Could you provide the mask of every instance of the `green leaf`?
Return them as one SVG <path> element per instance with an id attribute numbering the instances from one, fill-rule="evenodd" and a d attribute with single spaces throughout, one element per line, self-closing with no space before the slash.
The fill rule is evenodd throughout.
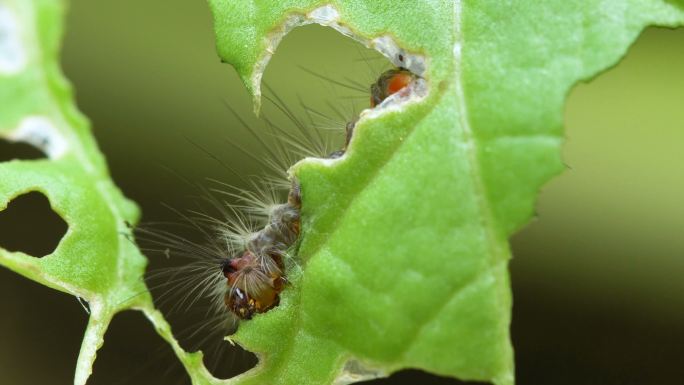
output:
<path id="1" fill-rule="evenodd" d="M 336 162 L 302 161 L 291 170 L 301 182 L 303 198 L 303 234 L 298 256 L 303 267 L 278 308 L 243 325 L 235 339 L 248 349 L 261 355 L 261 364 L 238 380 L 240 384 L 326 384 L 340 378 L 359 378 L 413 367 L 464 379 L 489 380 L 499 384 L 513 384 L 513 355 L 509 340 L 511 298 L 506 264 L 510 258 L 507 238 L 530 219 L 539 186 L 563 169 L 559 151 L 562 141 L 562 110 L 565 96 L 575 82 L 589 78 L 616 62 L 644 27 L 652 24 L 674 26 L 684 23 L 684 6 L 678 1 L 515 1 L 432 1 L 407 3 L 377 0 L 293 0 L 284 2 L 211 0 L 219 56 L 234 66 L 259 105 L 261 74 L 282 36 L 295 26 L 315 22 L 331 26 L 373 47 L 380 37 L 388 36 L 410 57 L 425 56 L 429 95 L 385 112 L 361 117 L 348 156 Z M 379 46 L 396 65 L 402 65 L 395 51 L 383 44 Z"/>
<path id="2" fill-rule="evenodd" d="M 59 1 L 5 1 L 0 4 L 0 121 L 0 137 L 16 141 L 25 141 L 40 147 L 48 155 L 45 160 L 13 161 L 0 163 L 0 208 L 4 208 L 14 197 L 32 191 L 38 191 L 46 195 L 52 207 L 68 224 L 69 230 L 53 253 L 40 259 L 21 253 L 0 249 L 0 263 L 29 278 L 53 288 L 84 298 L 89 303 L 91 315 L 78 362 L 75 383 L 83 384 L 89 376 L 97 348 L 102 344 L 102 338 L 112 316 L 118 311 L 135 303 L 149 302 L 149 296 L 137 294 L 147 292 L 141 279 L 146 261 L 124 234 L 128 233 L 126 222 L 134 222 L 139 215 L 136 206 L 125 198 L 110 180 L 104 159 L 97 149 L 86 120 L 74 107 L 71 89 L 59 70 L 57 56 L 64 5 Z"/>
<path id="3" fill-rule="evenodd" d="M 507 270 L 509 236 L 530 218 L 538 186 L 560 171 L 561 113 L 565 94 L 575 82 L 592 76 L 616 62 L 644 27 L 651 24 L 674 26 L 684 24 L 684 6 L 681 1 L 595 1 L 580 5 L 562 0 L 508 4 L 499 1 L 457 2 L 435 1 L 402 3 L 387 0 L 345 1 L 291 0 L 283 2 L 211 0 L 220 57 L 234 65 L 258 104 L 260 76 L 282 36 L 292 27 L 310 22 L 327 24 L 379 48 L 399 65 L 398 45 L 408 66 L 427 79 L 428 94 L 381 112 L 367 113 L 358 124 L 351 148 L 343 159 L 334 162 L 304 161 L 292 168 L 303 188 L 303 234 L 297 255 L 302 269 L 290 272 L 291 283 L 278 308 L 242 324 L 235 340 L 259 355 L 262 363 L 250 371 L 230 381 L 215 380 L 203 366 L 201 353 L 186 353 L 179 347 L 161 313 L 155 310 L 142 278 L 146 261 L 131 241 L 127 223 L 136 223 L 139 210 L 113 185 L 104 160 L 93 139 L 86 119 L 76 109 L 70 87 L 59 69 L 57 57 L 65 4 L 59 0 L 0 0 L 0 138 L 29 142 L 46 152 L 46 160 L 0 162 L 0 210 L 19 194 L 41 191 L 70 228 L 53 254 L 40 259 L 0 248 L 0 264 L 42 284 L 88 300 L 91 314 L 77 365 L 75 384 L 85 384 L 109 323 L 116 313 L 129 308 L 143 311 L 159 333 L 171 345 L 195 384 L 320 384 L 361 379 L 411 366 L 450 376 L 509 384 L 513 382 L 513 358 L 509 340 L 510 298 Z"/>
<path id="4" fill-rule="evenodd" d="M 46 195 L 52 207 L 68 224 L 69 230 L 53 253 L 40 259 L 20 252 L 13 252 L 0 248 L 0 264 L 35 281 L 87 300 L 90 308 L 90 319 L 83 341 L 76 370 L 75 385 L 85 384 L 104 334 L 114 314 L 128 308 L 141 309 L 154 322 L 159 331 L 173 346 L 194 379 L 207 377 L 201 363 L 201 355 L 186 355 L 173 339 L 168 325 L 154 308 L 143 279 L 146 260 L 131 241 L 127 223 L 135 223 L 139 215 L 137 207 L 123 196 L 110 179 L 105 162 L 91 135 L 88 122 L 75 108 L 71 87 L 64 78 L 58 66 L 58 53 L 65 3 L 58 0 L 3 0 L 0 4 L 0 138 L 16 141 L 24 141 L 41 148 L 48 158 L 41 160 L 16 160 L 0 163 L 0 211 L 13 199 L 27 192 L 37 191 Z"/>

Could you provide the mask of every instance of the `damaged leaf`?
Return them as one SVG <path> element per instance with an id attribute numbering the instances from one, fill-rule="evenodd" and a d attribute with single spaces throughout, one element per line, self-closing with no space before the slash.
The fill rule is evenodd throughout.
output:
<path id="1" fill-rule="evenodd" d="M 137 221 L 139 213 L 135 204 L 124 197 L 109 176 L 106 164 L 94 141 L 87 119 L 75 107 L 71 87 L 62 74 L 58 62 L 58 52 L 66 3 L 59 0 L 3 0 L 0 4 L 0 139 L 30 143 L 45 153 L 46 159 L 30 160 L 15 160 L 0 163 L 0 211 L 16 197 L 34 191 L 45 194 L 54 210 L 68 225 L 68 231 L 52 254 L 40 258 L 0 248 L 0 264 L 32 280 L 86 300 L 89 304 L 90 318 L 81 348 L 74 381 L 76 385 L 85 384 L 91 372 L 97 349 L 103 344 L 103 336 L 112 318 L 119 311 L 132 308 L 141 309 L 156 325 L 160 333 L 171 342 L 193 378 L 207 378 L 198 355 L 185 355 L 174 341 L 168 325 L 155 310 L 143 279 L 146 260 L 130 240 L 129 224 Z"/>
<path id="2" fill-rule="evenodd" d="M 385 54 L 395 65 L 409 68 L 427 81 L 427 97 L 414 97 L 402 105 L 361 115 L 348 155 L 336 162 L 302 161 L 291 170 L 301 183 L 303 200 L 303 235 L 297 255 L 304 268 L 279 308 L 241 327 L 235 339 L 249 350 L 261 354 L 261 365 L 242 376 L 240 384 L 328 384 L 384 375 L 403 368 L 419 368 L 442 375 L 505 384 L 514 383 L 513 356 L 509 334 L 511 299 L 507 266 L 510 255 L 507 239 L 530 219 L 539 187 L 563 169 L 559 151 L 562 141 L 562 108 L 567 91 L 578 81 L 590 78 L 617 61 L 644 27 L 651 24 L 675 26 L 684 22 L 682 4 L 662 1 L 598 1 L 580 4 L 571 2 L 429 1 L 403 6 L 393 1 L 332 1 L 296 0 L 285 2 L 211 0 L 219 56 L 235 68 L 259 105 L 261 76 L 280 39 L 295 26 L 311 23 L 326 24 Z"/>
<path id="3" fill-rule="evenodd" d="M 352 144 L 345 158 L 332 162 L 308 161 L 298 163 L 291 171 L 301 181 L 303 200 L 303 234 L 297 255 L 303 270 L 290 273 L 291 283 L 278 308 L 242 324 L 234 340 L 260 356 L 259 366 L 231 380 L 215 380 L 203 366 L 201 353 L 186 353 L 179 347 L 161 313 L 155 310 L 142 278 L 147 261 L 127 238 L 140 213 L 113 184 L 84 117 L 76 110 L 72 93 L 57 64 L 65 2 L 58 0 L 1 0 L 0 5 L 0 138 L 31 143 L 46 153 L 47 159 L 0 162 L 0 210 L 17 196 L 34 190 L 44 194 L 70 228 L 53 253 L 41 259 L 0 248 L 0 264 L 30 279 L 89 301 L 91 316 L 76 369 L 75 384 L 84 385 L 111 317 L 125 309 L 140 309 L 173 348 L 195 384 L 323 384 L 351 382 L 411 367 L 465 379 L 513 384 L 513 355 L 509 338 L 511 298 L 507 272 L 509 236 L 529 220 L 539 186 L 563 169 L 559 153 L 562 137 L 562 107 L 569 88 L 614 64 L 646 25 L 678 26 L 684 23 L 684 7 L 680 1 L 596 1 L 580 4 L 559 0 L 543 2 L 520 1 L 513 4 L 497 1 L 425 1 L 403 6 L 394 1 L 372 0 L 210 1 L 220 57 L 235 67 L 258 104 L 260 77 L 284 33 L 307 22 L 328 25 L 384 53 L 394 64 L 407 67 L 425 80 L 427 94 L 414 94 L 401 104 L 366 113 L 358 123 Z"/>

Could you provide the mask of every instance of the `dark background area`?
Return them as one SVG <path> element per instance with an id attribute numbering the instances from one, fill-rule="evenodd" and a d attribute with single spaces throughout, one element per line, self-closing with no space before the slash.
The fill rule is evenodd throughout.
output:
<path id="1" fill-rule="evenodd" d="M 684 384 L 684 156 L 684 30 L 649 29 L 640 37 L 621 64 L 588 83 L 573 88 L 565 110 L 567 142 L 563 154 L 569 170 L 546 185 L 539 198 L 537 219 L 512 239 L 513 260 L 511 266 L 514 301 L 512 333 L 518 384 Z M 108 160 L 113 178 L 126 195 L 141 205 L 145 221 L 178 219 L 163 203 L 180 210 L 191 208 L 194 189 L 178 177 L 204 185 L 210 177 L 235 185 L 244 184 L 207 153 L 247 175 L 263 175 L 263 167 L 234 148 L 238 146 L 262 158 L 264 150 L 227 108 L 227 104 L 257 130 L 265 124 L 253 116 L 250 98 L 231 67 L 220 63 L 216 55 L 209 11 L 204 2 L 126 1 L 73 0 L 68 19 L 63 61 L 65 72 L 75 86 L 79 108 L 91 119 L 96 138 Z M 0 269 L 0 299 L 4 305 L 0 321 L 0 384 L 70 384 L 87 315 L 77 300 Z M 304 69 L 312 69 L 332 79 L 370 84 L 384 67 L 382 58 L 330 29 L 311 26 L 297 29 L 285 38 L 266 72 L 265 80 L 299 117 L 303 114 L 298 97 L 311 107 L 333 116 L 327 101 L 352 116 L 368 103 L 365 95 L 311 75 Z M 188 380 L 169 349 L 140 314 L 128 311 L 115 317 L 88 384 L 188 384 Z M 51 252 L 65 228 L 56 215 L 51 215 L 46 200 L 36 193 L 15 201 L 0 217 L 0 244 L 9 248 L 24 248 L 38 256 Z M 210 361 L 220 360 L 220 375 L 236 374 L 255 362 L 249 353 L 231 350 L 220 356 L 210 353 Z M 457 384 L 461 382 L 406 370 L 374 384 Z M 0 159 L 38 156 L 31 148 L 0 144 Z M 282 114 L 266 104 L 263 115 L 288 126 Z M 170 320 L 179 331 L 192 325 L 179 314 Z M 342 140 L 339 130 L 323 130 L 334 139 Z M 151 255 L 151 269 L 165 263 Z M 339 120 L 330 126 L 342 127 L 345 121 Z"/>

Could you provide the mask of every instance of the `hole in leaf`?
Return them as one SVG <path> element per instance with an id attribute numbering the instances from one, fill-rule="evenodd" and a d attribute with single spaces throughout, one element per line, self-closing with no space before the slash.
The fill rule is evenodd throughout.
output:
<path id="1" fill-rule="evenodd" d="M 8 205 L 6 209 L 0 212 L 0 246 L 11 251 L 19 251 L 35 257 L 42 257 L 53 252 L 66 232 L 68 227 L 64 220 L 51 209 L 49 201 L 43 194 L 36 192 L 31 192 L 15 198 Z"/>
<path id="2" fill-rule="evenodd" d="M 36 147 L 24 142 L 16 142 L 0 139 L 0 162 L 8 161 L 16 159 L 25 160 L 33 160 L 46 158 L 45 154 Z"/>
<path id="3" fill-rule="evenodd" d="M 191 381 L 172 349 L 163 339 L 156 334 L 153 327 L 141 312 L 135 311 L 125 311 L 115 316 L 106 333 L 104 346 L 98 351 L 92 377 L 88 380 L 88 385 L 125 385 L 132 384 L 161 385 L 171 384 L 178 385 L 189 385 Z"/>
<path id="4" fill-rule="evenodd" d="M 356 41 L 342 35 L 334 29 L 314 24 L 296 28 L 287 34 L 279 45 L 264 74 L 264 84 L 272 88 L 277 96 L 286 102 L 288 108 L 307 125 L 309 130 L 329 135 L 336 131 L 343 136 L 345 123 L 356 119 L 361 111 L 370 107 L 371 93 L 371 85 L 377 81 L 380 74 L 394 66 L 377 51 L 365 47 Z M 276 115 L 269 111 L 269 101 L 264 99 L 264 116 Z M 340 147 L 345 140 L 339 137 L 334 143 Z M 290 122 L 283 116 L 281 124 L 285 125 Z M 268 91 L 265 86 L 264 95 L 269 96 Z"/>
<path id="5" fill-rule="evenodd" d="M 366 385 L 387 385 L 410 384 L 450 385 L 485 385 L 485 382 L 464 382 L 452 378 L 442 377 L 418 370 L 410 369 L 406 370 L 402 370 L 394 373 L 389 377 L 367 381 L 359 382 Z"/>
<path id="6" fill-rule="evenodd" d="M 222 379 L 228 379 L 243 373 L 256 366 L 259 361 L 254 354 L 245 350 L 237 345 L 233 346 L 227 341 L 213 341 L 213 346 L 206 347 L 202 349 L 205 354 L 204 359 L 205 367 L 216 377 Z"/>
<path id="7" fill-rule="evenodd" d="M 73 383 L 75 361 L 79 351 L 88 316 L 74 297 L 40 285 L 4 268 L 0 268 L 0 301 L 2 305 L 2 314 L 0 318 L 0 383 L 16 385 L 57 384 L 66 384 Z"/>

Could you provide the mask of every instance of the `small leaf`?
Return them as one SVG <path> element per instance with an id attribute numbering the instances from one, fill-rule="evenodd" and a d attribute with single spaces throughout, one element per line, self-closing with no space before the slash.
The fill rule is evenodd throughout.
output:
<path id="1" fill-rule="evenodd" d="M 530 219 L 539 186 L 563 169 L 559 151 L 562 140 L 562 109 L 565 96 L 574 83 L 592 76 L 616 62 L 644 27 L 651 24 L 676 26 L 684 22 L 682 3 L 661 1 L 524 2 L 478 1 L 431 1 L 406 4 L 394 1 L 370 0 L 327 1 L 295 0 L 284 2 L 211 0 L 219 55 L 235 67 L 253 96 L 258 110 L 260 76 L 282 36 L 295 26 L 315 22 L 330 26 L 384 52 L 396 65 L 402 65 L 400 51 L 412 58 L 424 57 L 428 96 L 378 114 L 362 114 L 348 156 L 335 162 L 302 161 L 292 169 L 303 187 L 303 235 L 298 254 L 304 269 L 286 292 L 280 307 L 241 326 L 236 341 L 261 355 L 261 365 L 239 378 L 239 384 L 325 384 L 413 367 L 470 380 L 489 380 L 499 384 L 513 384 L 513 355 L 509 339 L 511 300 L 507 268 L 510 255 L 507 238 Z M 402 50 L 387 48 L 390 39 Z"/>
<path id="2" fill-rule="evenodd" d="M 151 299 L 142 279 L 146 261 L 131 241 L 127 223 L 135 223 L 139 214 L 136 205 L 125 198 L 111 180 L 104 160 L 91 135 L 88 121 L 75 109 L 71 88 L 59 70 L 57 53 L 61 36 L 64 2 L 56 0 L 3 0 L 0 4 L 0 137 L 13 141 L 27 142 L 41 149 L 48 158 L 39 160 L 16 160 L 0 163 L 0 209 L 4 209 L 13 198 L 31 191 L 37 191 L 46 195 L 53 209 L 67 222 L 69 229 L 53 253 L 40 259 L 20 252 L 13 252 L 0 248 L 0 264 L 42 284 L 88 300 L 90 310 L 90 318 L 77 364 L 75 384 L 85 384 L 104 334 L 114 314 L 123 309 L 137 307 L 153 312 Z"/>

